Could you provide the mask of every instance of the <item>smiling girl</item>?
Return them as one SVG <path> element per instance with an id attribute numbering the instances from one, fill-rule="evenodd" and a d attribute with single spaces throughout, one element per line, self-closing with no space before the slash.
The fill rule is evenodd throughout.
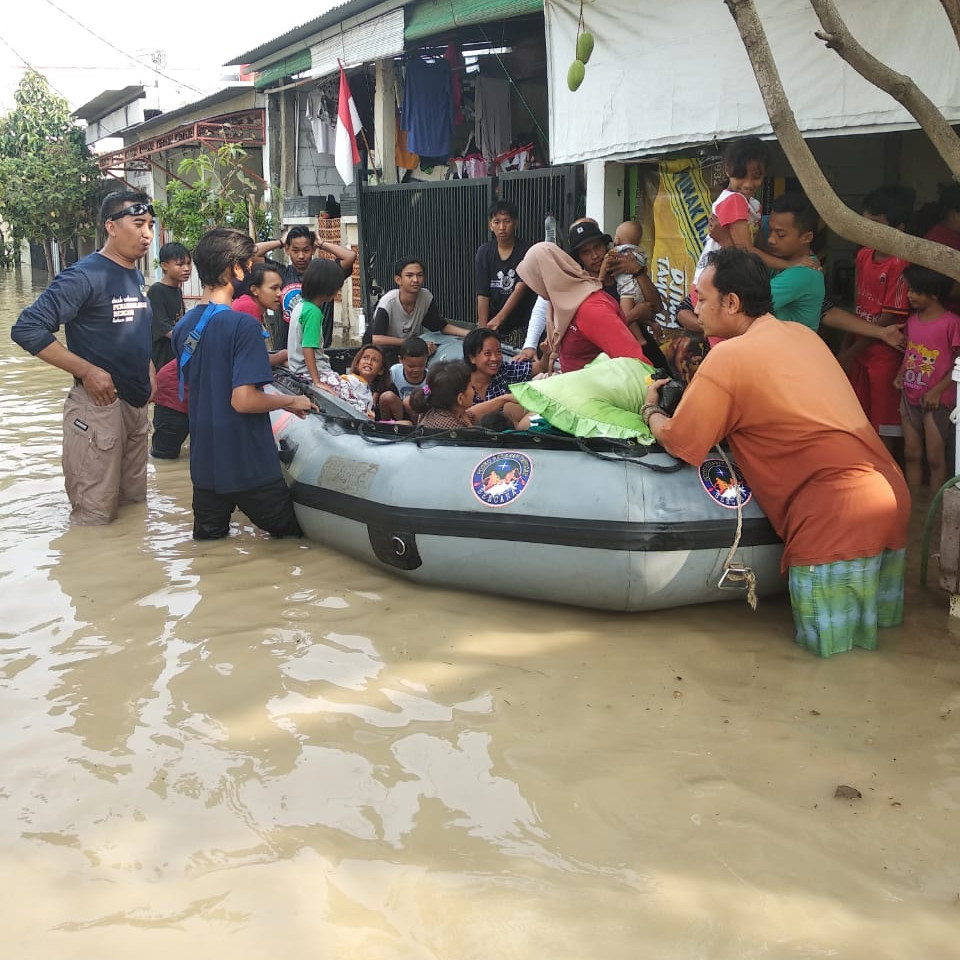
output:
<path id="1" fill-rule="evenodd" d="M 541 360 L 517 360 L 505 363 L 498 333 L 488 328 L 476 328 L 468 333 L 464 340 L 463 349 L 464 360 L 470 370 L 470 416 L 476 423 L 485 415 L 502 411 L 505 405 L 513 400 L 509 388 L 511 384 L 527 382 L 536 374 L 546 370 L 549 362 L 549 356 L 546 350 Z"/>

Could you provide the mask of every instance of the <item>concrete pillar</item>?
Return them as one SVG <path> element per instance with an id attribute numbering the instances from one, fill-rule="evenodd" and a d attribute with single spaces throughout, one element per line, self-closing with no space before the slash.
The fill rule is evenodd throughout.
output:
<path id="1" fill-rule="evenodd" d="M 340 342 L 347 346 L 359 344 L 362 333 L 359 314 L 362 308 L 354 308 L 352 297 L 352 277 L 347 279 L 341 289 L 342 296 L 335 315 L 335 330 Z M 341 226 L 340 243 L 347 248 L 357 247 L 359 243 L 358 221 L 356 215 L 343 215 L 340 222 Z"/>
<path id="2" fill-rule="evenodd" d="M 397 170 L 395 163 L 396 136 L 395 113 L 395 66 L 392 58 L 377 60 L 375 78 L 374 110 L 375 142 L 374 146 L 376 166 L 381 170 L 381 182 L 389 184 L 398 183 Z"/>
<path id="3" fill-rule="evenodd" d="M 266 138 L 268 144 L 264 152 L 264 178 L 272 185 L 282 184 L 281 165 L 283 151 L 282 146 L 282 129 L 280 105 L 282 94 L 270 94 L 267 98 L 266 121 Z M 270 213 L 279 238 L 282 224 L 281 190 L 271 189 Z"/>
<path id="4" fill-rule="evenodd" d="M 280 145 L 279 182 L 285 198 L 291 198 L 299 195 L 296 166 L 298 125 L 296 113 L 296 91 L 286 90 L 279 94 Z"/>
<path id="5" fill-rule="evenodd" d="M 626 167 L 622 164 L 597 160 L 585 162 L 586 184 L 586 215 L 596 220 L 605 232 L 612 233 L 625 217 L 625 177 Z"/>

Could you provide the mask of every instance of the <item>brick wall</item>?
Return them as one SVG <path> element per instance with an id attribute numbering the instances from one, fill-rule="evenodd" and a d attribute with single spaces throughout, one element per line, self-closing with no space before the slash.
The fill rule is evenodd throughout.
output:
<path id="1" fill-rule="evenodd" d="M 341 245 L 341 223 L 339 219 L 319 219 L 317 227 L 317 234 L 318 240 L 328 241 Z M 361 308 L 360 285 L 359 253 L 357 245 L 351 245 L 351 249 L 359 255 L 354 263 L 351 287 L 352 291 L 352 306 L 356 309 Z M 333 255 L 322 251 L 317 256 L 328 259 L 334 259 Z M 335 299 L 337 303 L 341 301 L 341 293 L 338 293 Z"/>

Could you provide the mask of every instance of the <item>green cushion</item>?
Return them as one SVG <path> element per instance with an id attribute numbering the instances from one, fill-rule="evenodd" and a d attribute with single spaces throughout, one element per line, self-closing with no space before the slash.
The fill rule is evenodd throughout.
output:
<path id="1" fill-rule="evenodd" d="M 521 405 L 528 410 L 539 414 L 554 427 L 578 437 L 603 437 L 634 440 L 649 445 L 655 441 L 649 429 L 642 421 L 639 411 L 644 402 L 653 368 L 637 359 L 626 357 L 612 359 L 603 354 L 582 370 L 510 386 L 510 390 Z"/>

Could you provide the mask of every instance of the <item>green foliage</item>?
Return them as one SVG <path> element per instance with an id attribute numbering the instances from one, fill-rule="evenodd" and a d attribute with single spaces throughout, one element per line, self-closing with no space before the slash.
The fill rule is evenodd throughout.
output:
<path id="1" fill-rule="evenodd" d="M 251 208 L 258 239 L 268 239 L 271 235 L 270 217 L 256 201 L 258 186 L 244 170 L 243 163 L 247 155 L 240 145 L 224 143 L 218 149 L 182 159 L 176 172 L 185 181 L 175 181 L 167 188 L 168 203 L 155 202 L 156 213 L 164 227 L 171 231 L 175 240 L 184 243 L 191 251 L 205 231 L 218 226 L 230 226 L 247 233 Z"/>
<path id="2" fill-rule="evenodd" d="M 68 102 L 52 92 L 45 78 L 34 71 L 27 71 L 15 94 L 15 109 L 0 121 L 0 215 L 10 227 L 15 246 L 22 238 L 47 245 L 91 233 L 95 226 L 100 175 L 95 159 L 85 144 L 83 132 L 71 119 Z"/>

